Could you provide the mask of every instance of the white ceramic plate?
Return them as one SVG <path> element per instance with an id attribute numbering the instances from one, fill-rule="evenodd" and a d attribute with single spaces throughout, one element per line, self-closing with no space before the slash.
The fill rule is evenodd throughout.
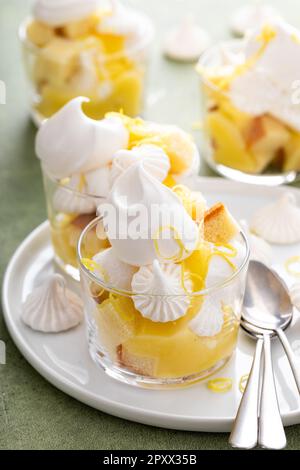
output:
<path id="1" fill-rule="evenodd" d="M 222 432 L 229 431 L 241 397 L 239 386 L 240 378 L 249 372 L 254 346 L 254 342 L 241 332 L 237 351 L 229 363 L 216 377 L 232 378 L 233 383 L 232 390 L 223 394 L 216 394 L 209 390 L 205 382 L 185 389 L 158 391 L 137 389 L 114 381 L 108 377 L 90 359 L 87 348 L 84 325 L 66 333 L 51 335 L 33 332 L 20 321 L 21 304 L 33 287 L 42 282 L 43 278 L 53 270 L 52 261 L 52 249 L 50 244 L 48 223 L 46 222 L 29 235 L 17 250 L 8 266 L 3 286 L 3 301 L 5 320 L 14 342 L 28 361 L 41 375 L 58 388 L 73 397 L 95 408 L 116 416 L 151 425 L 183 430 Z M 287 189 L 281 188 L 258 188 L 215 178 L 198 178 L 190 183 L 204 192 L 210 204 L 219 201 L 224 201 L 236 217 L 249 219 L 254 210 L 277 197 Z M 285 425 L 300 423 L 300 402 L 290 369 L 279 342 L 275 340 L 273 344 L 273 355 L 280 406 Z M 291 256 L 300 255 L 300 244 L 286 247 L 274 247 L 274 262 L 278 270 L 289 284 L 297 281 L 285 273 L 284 262 Z M 300 315 L 295 311 L 295 317 L 288 335 L 295 352 L 300 355 Z M 300 205 L 300 191 L 296 189 L 288 189 L 296 194 Z M 79 287 L 73 284 L 74 289 Z"/>

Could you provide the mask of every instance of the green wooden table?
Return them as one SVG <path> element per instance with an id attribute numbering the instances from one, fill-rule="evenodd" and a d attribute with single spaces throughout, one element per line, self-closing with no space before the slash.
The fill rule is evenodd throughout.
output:
<path id="1" fill-rule="evenodd" d="M 6 343 L 7 353 L 7 365 L 0 365 L 0 449 L 7 449 L 176 449 L 228 449 L 227 435 L 173 431 L 149 427 L 121 420 L 87 407 L 59 391 L 44 380 L 23 358 L 12 342 L 0 314 L 0 339 Z M 9 259 L 25 236 L 46 218 L 39 164 L 34 154 L 34 139 L 36 130 L 29 119 L 27 96 L 17 35 L 18 24 L 30 10 L 30 0 L 0 0 L 0 79 L 5 82 L 7 90 L 7 105 L 0 105 L 0 271 L 1 279 Z M 175 64 L 162 58 L 160 49 L 163 32 L 182 16 L 182 11 L 189 10 L 196 14 L 200 23 L 210 30 L 215 40 L 228 36 L 228 22 L 231 11 L 243 2 L 238 0 L 136 0 L 131 2 L 151 15 L 156 22 L 157 30 L 149 80 L 148 104 L 145 117 L 162 122 L 177 123 L 189 131 L 193 122 L 199 120 L 200 101 L 198 94 L 198 79 L 193 66 Z M 278 5 L 288 20 L 300 23 L 299 0 L 279 0 L 271 3 Z M 290 449 L 300 449 L 300 425 L 286 429 Z M 203 165 L 202 174 L 210 175 L 209 171 Z"/>

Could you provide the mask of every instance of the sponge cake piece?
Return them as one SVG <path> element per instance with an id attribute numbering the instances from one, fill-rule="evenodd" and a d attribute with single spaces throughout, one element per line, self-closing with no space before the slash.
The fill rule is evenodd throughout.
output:
<path id="1" fill-rule="evenodd" d="M 213 206 L 205 213 L 204 220 L 204 239 L 209 242 L 214 243 L 220 243 L 222 244 L 227 243 L 239 233 L 239 227 L 225 206 L 221 203 L 217 203 L 217 204 Z"/>

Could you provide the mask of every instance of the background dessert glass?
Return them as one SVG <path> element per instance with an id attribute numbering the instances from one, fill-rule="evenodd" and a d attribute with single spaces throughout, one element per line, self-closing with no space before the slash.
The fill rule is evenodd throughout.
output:
<path id="1" fill-rule="evenodd" d="M 232 102 L 226 90 L 222 89 L 222 81 L 226 75 L 218 77 L 221 88 L 216 81 L 210 81 L 209 74 L 215 75 L 224 65 L 224 52 L 236 55 L 243 52 L 245 43 L 241 40 L 233 40 L 215 46 L 206 51 L 199 60 L 197 68 L 201 81 L 201 94 L 203 114 L 203 156 L 210 167 L 222 175 L 233 179 L 259 183 L 257 176 L 262 174 L 261 183 L 272 184 L 280 183 L 281 179 L 276 179 L 276 175 L 298 169 L 293 166 L 293 154 L 299 147 L 300 135 L 286 126 L 283 122 L 266 114 L 259 116 L 253 116 L 238 109 Z M 298 141 L 298 147 L 292 143 Z"/>
<path id="2" fill-rule="evenodd" d="M 120 381 L 133 385 L 160 388 L 174 386 L 187 385 L 205 378 L 223 366 L 230 358 L 236 346 L 249 257 L 249 248 L 245 235 L 241 233 L 240 240 L 245 250 L 245 257 L 240 267 L 231 278 L 216 286 L 190 295 L 191 306 L 185 316 L 174 322 L 157 323 L 145 318 L 135 309 L 133 301 L 134 293 L 120 290 L 106 284 L 101 276 L 93 273 L 92 266 L 84 260 L 92 255 L 89 241 L 90 234 L 93 234 L 101 218 L 99 218 L 89 224 L 82 233 L 78 245 L 78 250 L 83 298 L 85 311 L 90 354 L 94 361 L 105 370 L 108 375 Z M 189 324 L 201 310 L 203 303 L 208 302 L 213 306 L 216 302 L 220 303 L 221 298 L 223 303 L 224 324 L 219 334 L 210 337 L 198 336 L 189 328 Z M 210 322 L 214 321 L 213 313 Z M 168 296 L 158 296 L 162 299 Z"/>
<path id="3" fill-rule="evenodd" d="M 72 54 L 74 59 L 78 62 L 74 75 L 66 74 L 68 54 L 65 58 L 61 58 L 62 51 L 54 51 L 46 56 L 43 48 L 37 46 L 30 41 L 27 34 L 28 27 L 32 20 L 28 18 L 20 25 L 19 36 L 22 45 L 25 68 L 30 88 L 30 98 L 31 114 L 34 121 L 38 126 L 46 118 L 50 117 L 72 99 L 78 96 L 87 96 L 91 102 L 84 105 L 84 110 L 89 117 L 96 119 L 102 119 L 107 112 L 123 110 L 125 114 L 134 117 L 142 113 L 146 83 L 146 76 L 149 54 L 149 47 L 153 37 L 153 27 L 151 21 L 144 17 L 143 32 L 135 42 L 124 51 L 111 53 L 99 54 L 97 69 L 80 60 L 80 46 L 77 53 Z"/>
<path id="4" fill-rule="evenodd" d="M 52 176 L 42 168 L 48 215 L 50 226 L 51 238 L 54 251 L 54 260 L 58 267 L 78 282 L 80 277 L 77 260 L 77 244 L 82 231 L 96 216 L 96 209 L 104 200 L 104 198 L 84 193 L 69 186 L 67 180 L 63 181 L 57 179 Z M 94 250 L 100 250 L 109 246 L 108 241 L 99 239 L 96 235 L 96 230 L 90 230 L 87 240 L 91 254 L 94 254 Z M 62 198 L 62 204 L 57 203 L 58 198 Z M 73 212 L 68 208 L 74 207 Z"/>

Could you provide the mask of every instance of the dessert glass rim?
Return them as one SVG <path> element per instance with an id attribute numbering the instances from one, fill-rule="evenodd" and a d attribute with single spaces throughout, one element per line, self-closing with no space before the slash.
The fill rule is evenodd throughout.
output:
<path id="1" fill-rule="evenodd" d="M 107 57 L 105 58 L 104 62 L 107 62 L 119 59 L 124 57 L 124 53 L 129 56 L 139 52 L 148 46 L 152 42 L 154 35 L 154 27 L 152 22 L 145 13 L 139 12 L 139 15 L 143 16 L 144 22 L 144 33 L 139 41 L 135 41 L 134 44 L 129 46 L 126 51 L 118 52 L 110 54 L 106 54 Z M 35 45 L 30 41 L 27 35 L 27 28 L 30 23 L 35 18 L 31 15 L 28 15 L 21 23 L 18 29 L 18 36 L 21 43 L 28 49 L 33 53 L 38 53 L 42 48 Z"/>
<path id="2" fill-rule="evenodd" d="M 201 79 L 204 84 L 211 89 L 217 92 L 221 95 L 225 96 L 229 95 L 225 92 L 227 91 L 222 90 L 216 85 L 211 82 L 207 76 L 203 71 L 209 67 L 204 63 L 209 61 L 209 59 L 212 55 L 217 53 L 221 46 L 226 46 L 230 48 L 228 49 L 240 47 L 245 44 L 245 38 L 237 38 L 235 39 L 231 39 L 220 41 L 205 50 L 200 57 L 197 63 L 195 68 Z"/>
<path id="3" fill-rule="evenodd" d="M 83 192 L 71 187 L 66 184 L 63 184 L 61 179 L 54 176 L 46 169 L 45 164 L 44 166 L 41 162 L 41 167 L 43 175 L 45 175 L 50 181 L 58 186 L 63 189 L 70 192 L 76 196 L 93 198 L 94 199 L 98 199 L 102 201 L 103 201 L 107 198 L 105 196 L 95 195 L 87 192 Z M 71 178 L 70 175 L 69 177 L 64 178 L 62 179 L 70 178 Z"/>
<path id="4" fill-rule="evenodd" d="M 243 242 L 246 248 L 246 252 L 241 264 L 234 273 L 223 281 L 217 283 L 210 287 L 195 292 L 183 294 L 143 294 L 148 297 L 153 298 L 190 296 L 191 298 L 211 295 L 219 290 L 228 286 L 237 278 L 247 265 L 250 257 L 250 246 L 245 232 L 241 229 L 239 232 L 243 240 Z M 141 295 L 140 293 L 135 293 L 135 292 L 117 288 L 106 282 L 86 267 L 82 261 L 84 259 L 81 248 L 86 234 L 92 229 L 97 227 L 98 223 L 103 220 L 102 216 L 98 216 L 87 225 L 82 231 L 77 244 L 77 257 L 80 269 L 94 282 L 102 287 L 103 289 L 115 294 L 130 297 Z"/>

